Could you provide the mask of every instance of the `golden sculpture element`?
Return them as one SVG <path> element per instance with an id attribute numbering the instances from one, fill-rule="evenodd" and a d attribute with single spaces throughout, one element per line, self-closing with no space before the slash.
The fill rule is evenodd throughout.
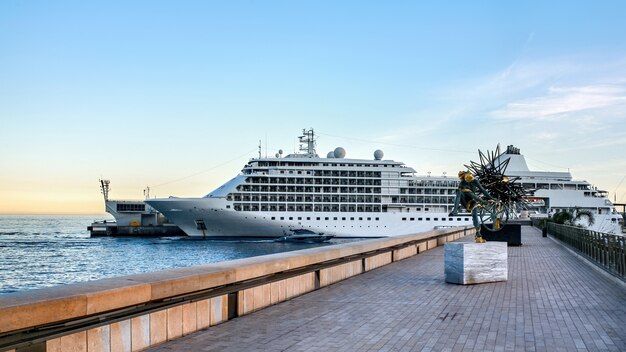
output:
<path id="1" fill-rule="evenodd" d="M 473 224 L 476 230 L 476 235 L 475 240 L 478 244 L 487 242 L 482 238 L 481 229 L 481 222 L 478 216 L 478 212 L 489 204 L 495 202 L 495 200 L 480 183 L 471 172 L 464 170 L 460 170 L 458 176 L 460 181 L 457 192 L 453 209 L 449 216 L 458 215 L 457 210 L 460 204 L 472 215 Z"/>

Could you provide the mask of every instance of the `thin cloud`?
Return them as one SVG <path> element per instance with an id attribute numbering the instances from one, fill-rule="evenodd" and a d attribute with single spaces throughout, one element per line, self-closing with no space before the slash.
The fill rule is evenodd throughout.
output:
<path id="1" fill-rule="evenodd" d="M 491 116 L 500 119 L 539 119 L 556 118 L 560 115 L 582 112 L 594 109 L 598 109 L 622 105 L 626 103 L 626 88 L 618 86 L 596 85 L 586 85 L 588 86 L 566 87 L 550 87 L 546 95 L 537 97 L 528 98 L 506 104 L 503 108 L 492 112 Z"/>

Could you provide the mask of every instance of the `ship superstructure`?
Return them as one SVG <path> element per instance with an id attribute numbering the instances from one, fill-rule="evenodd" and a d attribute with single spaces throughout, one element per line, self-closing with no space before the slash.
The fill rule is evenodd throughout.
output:
<path id="1" fill-rule="evenodd" d="M 416 171 L 400 162 L 383 159 L 383 151 L 375 151 L 373 160 L 345 158 L 345 149 L 338 147 L 324 158 L 318 156 L 315 150 L 315 133 L 312 129 L 302 131 L 300 152 L 282 157 L 282 151 L 272 158 L 261 157 L 249 160 L 239 175 L 202 198 L 178 198 L 150 199 L 145 201 L 166 216 L 190 236 L 221 237 L 278 237 L 293 229 L 306 229 L 340 237 L 382 237 L 422 232 L 438 227 L 463 226 L 471 224 L 469 215 L 449 217 L 458 183 L 456 179 L 445 177 L 416 176 Z"/>

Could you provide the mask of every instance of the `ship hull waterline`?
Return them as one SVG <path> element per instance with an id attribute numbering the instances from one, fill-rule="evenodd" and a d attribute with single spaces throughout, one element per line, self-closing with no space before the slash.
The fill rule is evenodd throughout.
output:
<path id="1" fill-rule="evenodd" d="M 305 229 L 345 238 L 366 238 L 387 237 L 419 233 L 439 228 L 465 226 L 471 225 L 471 219 L 467 214 L 451 217 L 444 213 L 426 212 L 422 213 L 392 212 L 313 212 L 235 211 L 226 208 L 228 202 L 222 199 L 212 198 L 165 198 L 145 200 L 146 202 L 163 214 L 182 229 L 188 236 L 212 238 L 275 238 L 283 236 L 295 229 Z"/>

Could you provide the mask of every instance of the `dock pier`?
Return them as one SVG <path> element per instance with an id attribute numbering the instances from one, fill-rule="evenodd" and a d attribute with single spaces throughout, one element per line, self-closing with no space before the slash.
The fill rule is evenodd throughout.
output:
<path id="1" fill-rule="evenodd" d="M 148 350 L 153 352 L 176 351 L 475 351 L 626 351 L 626 285 L 600 272 L 551 238 L 543 238 L 540 231 L 530 226 L 522 226 L 523 246 L 509 248 L 509 280 L 504 282 L 464 286 L 444 283 L 443 246 L 324 288 L 216 327 L 209 331 L 199 332 Z"/>
<path id="2" fill-rule="evenodd" d="M 523 247 L 508 247 L 509 281 L 465 286 L 444 283 L 443 245 L 449 241 L 473 239 L 472 229 L 462 228 L 430 231 L 422 234 L 385 238 L 145 274 L 141 274 L 0 296 L 0 351 L 263 351 L 272 350 L 315 351 L 421 351 L 626 351 L 626 285 L 589 265 L 552 238 L 546 238 L 534 227 L 522 226 Z"/>

